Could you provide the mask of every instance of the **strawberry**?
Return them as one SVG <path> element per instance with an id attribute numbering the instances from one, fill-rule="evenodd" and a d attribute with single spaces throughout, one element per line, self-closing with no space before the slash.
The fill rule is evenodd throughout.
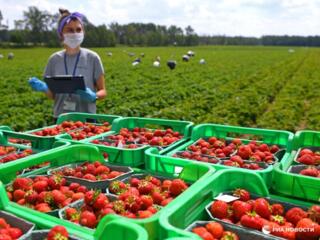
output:
<path id="1" fill-rule="evenodd" d="M 80 224 L 87 227 L 91 228 L 95 228 L 97 223 L 97 220 L 95 214 L 91 212 L 86 210 L 87 211 L 83 211 L 80 215 Z"/>
<path id="2" fill-rule="evenodd" d="M 313 155 L 313 151 L 307 148 L 303 149 L 302 149 L 299 154 L 299 156 L 307 155 L 311 155 L 312 156 Z"/>
<path id="3" fill-rule="evenodd" d="M 275 203 L 277 204 L 272 204 L 271 207 L 272 211 L 272 215 L 278 215 L 282 216 L 284 213 L 284 207 L 280 204 Z"/>
<path id="4" fill-rule="evenodd" d="M 299 222 L 298 221 L 304 218 L 307 218 L 308 214 L 305 211 L 298 207 L 294 207 L 287 211 L 286 215 L 285 216 L 286 220 L 290 222 L 295 225 Z"/>
<path id="5" fill-rule="evenodd" d="M 188 188 L 187 184 L 182 180 L 180 179 L 176 179 L 172 180 L 172 181 L 171 185 L 169 189 L 170 194 L 174 196 L 178 196 L 180 194 Z"/>
<path id="6" fill-rule="evenodd" d="M 142 203 L 141 207 L 142 209 L 146 209 L 151 206 L 153 205 L 153 198 L 151 196 L 147 195 L 144 195 L 140 197 Z"/>
<path id="7" fill-rule="evenodd" d="M 163 200 L 160 205 L 163 206 L 165 206 L 169 204 L 173 199 L 174 198 L 167 198 Z"/>
<path id="8" fill-rule="evenodd" d="M 241 201 L 247 202 L 246 201 L 250 200 L 251 197 L 249 192 L 247 190 L 243 189 L 235 189 L 237 190 L 233 191 L 233 196 L 239 197 Z"/>
<path id="9" fill-rule="evenodd" d="M 230 231 L 224 231 L 221 238 L 219 239 L 222 240 L 239 240 L 239 237 L 234 233 Z"/>
<path id="10" fill-rule="evenodd" d="M 250 159 L 248 158 L 252 155 L 252 151 L 250 147 L 246 145 L 243 145 L 239 147 L 237 154 L 238 155 L 243 159 Z"/>
<path id="11" fill-rule="evenodd" d="M 205 227 L 197 227 L 193 229 L 192 228 L 192 232 L 193 232 L 199 236 L 203 239 L 208 240 L 214 240 L 214 238 L 211 234 L 210 231 L 209 233 Z"/>
<path id="12" fill-rule="evenodd" d="M 236 221 L 239 221 L 243 215 L 244 215 L 252 210 L 252 206 L 251 205 L 247 203 L 242 201 L 237 200 L 232 203 L 233 215 L 234 216 Z"/>
<path id="13" fill-rule="evenodd" d="M 136 178 L 135 179 L 134 177 L 130 179 L 130 185 L 133 187 L 138 187 L 139 183 L 140 183 L 140 179 Z"/>
<path id="14" fill-rule="evenodd" d="M 110 184 L 109 189 L 111 193 L 119 194 L 125 191 L 126 189 L 127 191 L 127 185 L 124 183 L 120 181 L 114 181 Z"/>
<path id="15" fill-rule="evenodd" d="M 297 159 L 298 162 L 308 165 L 314 165 L 316 164 L 315 160 L 313 156 L 308 154 L 304 154 L 306 155 L 303 155 Z"/>
<path id="16" fill-rule="evenodd" d="M 67 240 L 69 239 L 69 235 L 65 227 L 63 226 L 58 225 L 54 227 L 49 231 L 49 232 L 47 236 L 47 240 Z"/>
<path id="17" fill-rule="evenodd" d="M 241 225 L 243 225 L 243 226 L 259 230 L 261 230 L 263 226 L 263 220 L 259 215 L 254 212 L 250 212 L 252 213 L 248 213 L 242 216 L 240 220 Z"/>
<path id="18" fill-rule="evenodd" d="M 29 178 L 16 178 L 13 183 L 13 187 L 15 190 L 20 189 L 26 191 L 30 190 L 32 187 L 32 180 Z"/>
<path id="19" fill-rule="evenodd" d="M 159 205 L 165 198 L 160 192 L 154 191 L 151 196 L 152 196 L 153 201 L 154 203 Z"/>
<path id="20" fill-rule="evenodd" d="M 320 223 L 320 206 L 316 205 L 311 206 L 308 210 L 308 217 L 313 221 L 318 223 L 319 225 Z"/>
<path id="21" fill-rule="evenodd" d="M 223 233 L 224 230 L 222 225 L 220 223 L 213 221 L 214 222 L 209 222 L 209 223 L 205 225 L 206 229 L 210 232 L 213 237 L 218 239 L 222 237 Z"/>
<path id="22" fill-rule="evenodd" d="M 57 190 L 53 190 L 52 193 L 53 200 L 56 206 L 61 206 L 62 204 L 66 199 L 66 197 L 61 191 Z"/>
<path id="23" fill-rule="evenodd" d="M 148 210 L 140 210 L 139 212 L 138 210 L 137 217 L 140 218 L 148 218 L 152 216 L 153 215 L 152 212 L 151 212 Z"/>
<path id="24" fill-rule="evenodd" d="M 216 201 L 211 205 L 210 210 L 211 214 L 215 217 L 220 219 L 227 218 L 230 216 L 229 207 L 227 203 L 223 201 L 219 200 L 217 201 Z"/>
<path id="25" fill-rule="evenodd" d="M 259 198 L 255 200 L 253 209 L 257 214 L 266 219 L 269 219 L 271 215 L 271 210 L 272 210 L 270 206 L 268 201 L 266 199 L 262 198 Z"/>
<path id="26" fill-rule="evenodd" d="M 9 228 L 9 225 L 4 218 L 0 218 L 0 229 L 5 229 Z"/>
<path id="27" fill-rule="evenodd" d="M 48 212 L 52 211 L 52 210 L 48 204 L 46 203 L 40 203 L 36 205 L 35 204 L 35 208 L 37 211 L 44 212 Z"/>
<path id="28" fill-rule="evenodd" d="M 154 185 L 146 180 L 141 180 L 138 186 L 138 191 L 139 189 L 140 194 L 150 194 L 152 191 L 154 187 Z"/>
<path id="29" fill-rule="evenodd" d="M 271 215 L 269 220 L 272 222 L 274 222 L 278 224 L 279 225 L 284 225 L 286 220 L 285 219 L 283 216 L 277 215 Z"/>
<path id="30" fill-rule="evenodd" d="M 14 191 L 13 194 L 13 200 L 16 202 L 20 200 L 21 199 L 23 199 L 26 193 L 26 192 L 20 189 L 18 189 Z"/>
<path id="31" fill-rule="evenodd" d="M 320 175 L 320 171 L 316 168 L 313 166 L 309 166 L 309 167 L 300 171 L 299 174 L 307 176 L 316 177 L 318 177 Z"/>
<path id="32" fill-rule="evenodd" d="M 311 219 L 307 218 L 301 218 L 297 223 L 296 228 L 300 230 L 296 233 L 297 239 L 306 240 L 318 240 L 320 237 L 320 225 L 312 221 Z"/>
<path id="33" fill-rule="evenodd" d="M 34 182 L 32 188 L 33 186 L 33 188 L 36 192 L 40 193 L 47 190 L 48 186 L 48 182 L 44 180 L 37 181 L 35 180 L 37 182 Z"/>
<path id="34" fill-rule="evenodd" d="M 66 179 L 64 178 L 60 175 L 54 175 L 49 177 L 48 182 L 49 187 L 53 190 L 54 189 L 60 189 L 60 187 L 66 185 Z"/>

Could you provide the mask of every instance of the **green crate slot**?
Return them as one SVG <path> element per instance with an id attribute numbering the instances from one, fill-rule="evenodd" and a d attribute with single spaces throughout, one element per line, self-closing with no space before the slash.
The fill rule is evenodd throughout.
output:
<path id="1" fill-rule="evenodd" d="M 255 128 L 248 128 L 236 126 L 232 126 L 215 124 L 202 124 L 195 126 L 192 132 L 191 139 L 195 141 L 200 138 L 214 136 L 219 138 L 223 138 L 227 139 L 234 134 L 238 134 L 235 136 L 242 136 L 241 139 L 246 140 L 256 140 L 257 137 L 258 140 L 268 144 L 276 144 L 285 147 L 289 152 L 292 148 L 292 143 L 294 136 L 294 134 L 288 131 L 278 130 L 261 129 Z"/>
<path id="2" fill-rule="evenodd" d="M 90 143 L 93 139 L 97 139 L 111 135 L 118 134 L 121 128 L 125 128 L 132 129 L 136 127 L 142 128 L 148 126 L 160 126 L 173 129 L 173 131 L 177 131 L 185 136 L 182 139 L 161 150 L 159 154 L 164 154 L 170 151 L 186 141 L 190 135 L 193 123 L 193 122 L 162 119 L 127 117 L 129 118 L 120 118 L 115 120 L 112 125 L 112 132 L 103 134 L 103 135 L 93 137 L 93 138 L 82 141 L 91 145 L 94 143 Z M 108 161 L 115 164 L 119 165 L 123 165 L 135 167 L 142 166 L 145 160 L 145 150 L 151 147 L 147 145 L 134 149 L 121 149 L 116 147 L 110 146 L 106 146 L 99 144 L 93 144 L 96 146 L 102 151 L 106 152 L 110 155 Z"/>
<path id="3" fill-rule="evenodd" d="M 177 147 L 173 150 L 165 154 L 168 159 L 167 161 L 179 160 L 180 161 L 191 161 L 181 158 L 176 158 L 170 157 L 176 152 L 185 150 L 189 146 L 193 144 L 201 138 L 207 138 L 213 136 L 218 138 L 222 138 L 228 140 L 233 139 L 229 136 L 242 136 L 241 140 L 246 143 L 259 137 L 259 141 L 262 141 L 267 144 L 276 144 L 286 149 L 286 152 L 290 151 L 292 147 L 292 142 L 294 137 L 293 133 L 287 131 L 275 130 L 262 129 L 233 126 L 214 124 L 200 124 L 193 128 L 191 136 L 191 140 Z M 266 169 L 260 170 L 253 170 L 259 173 L 266 183 L 269 189 L 271 188 L 272 182 L 272 178 L 273 166 L 269 165 Z M 229 169 L 233 169 L 233 167 L 226 166 L 218 164 L 204 163 L 213 166 L 216 170 Z M 278 157 L 280 161 L 286 156 L 286 153 L 281 153 Z M 150 152 L 148 152 L 147 159 L 150 155 Z M 246 170 L 244 171 L 252 172 L 252 170 Z M 148 162 L 148 159 L 145 161 Z"/>
<path id="4" fill-rule="evenodd" d="M 86 122 L 92 120 L 96 120 L 99 124 L 99 121 L 106 121 L 112 124 L 115 119 L 121 118 L 121 116 L 111 115 L 96 114 L 82 113 L 64 113 L 66 114 L 61 114 L 57 120 L 57 124 L 61 124 L 64 121 L 77 121 Z M 55 136 L 38 136 L 49 143 L 53 142 L 57 140 L 69 140 L 73 141 L 70 135 L 66 133 L 62 133 Z M 24 133 L 30 134 L 34 132 L 43 130 L 49 128 L 53 128 L 58 125 L 53 125 L 45 127 L 31 130 L 30 130 Z"/>
<path id="5" fill-rule="evenodd" d="M 184 195 L 184 200 L 181 204 L 171 205 L 164 214 L 160 215 L 161 235 L 161 239 L 172 237 L 189 237 L 193 239 L 199 239 L 193 233 L 185 231 L 184 229 L 196 220 L 208 220 L 209 218 L 205 209 L 208 204 L 220 193 L 231 191 L 237 188 L 246 188 L 250 193 L 266 197 L 271 197 L 275 200 L 281 200 L 290 203 L 297 204 L 297 200 L 292 200 L 287 198 L 270 195 L 266 186 L 262 178 L 257 173 L 251 172 L 249 173 L 240 169 L 228 169 L 220 171 L 213 175 L 207 178 L 205 183 L 203 183 L 196 194 L 189 193 Z M 309 207 L 312 203 L 300 202 L 302 206 Z"/>
<path id="6" fill-rule="evenodd" d="M 294 160 L 297 154 L 297 149 L 305 147 L 320 147 L 320 132 L 305 130 L 307 131 L 299 131 L 295 134 L 294 143 L 294 151 L 288 156 L 279 164 L 275 166 L 273 177 L 273 191 L 280 194 L 287 196 L 295 197 L 302 200 L 313 201 L 319 204 L 320 202 L 320 178 L 311 177 L 295 174 L 288 172 L 289 167 L 295 164 Z"/>

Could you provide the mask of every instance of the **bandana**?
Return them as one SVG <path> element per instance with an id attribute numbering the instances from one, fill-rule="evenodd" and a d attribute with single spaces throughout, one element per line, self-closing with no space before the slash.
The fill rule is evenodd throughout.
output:
<path id="1" fill-rule="evenodd" d="M 83 21 L 84 15 L 78 12 L 75 12 L 63 18 L 59 25 L 57 31 L 60 38 L 62 35 L 62 31 L 65 25 L 69 23 L 69 22 L 73 20 L 78 20 L 83 26 Z"/>

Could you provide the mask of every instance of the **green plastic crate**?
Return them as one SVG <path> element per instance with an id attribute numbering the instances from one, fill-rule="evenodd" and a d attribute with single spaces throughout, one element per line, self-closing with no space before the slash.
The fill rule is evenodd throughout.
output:
<path id="1" fill-rule="evenodd" d="M 127 221 L 127 219 L 117 219 L 113 221 L 106 219 L 101 220 L 95 232 L 74 224 L 43 213 L 38 212 L 9 201 L 7 197 L 3 183 L 5 184 L 14 179 L 15 179 L 15 172 L 20 171 L 25 168 L 48 161 L 50 161 L 51 166 L 59 166 L 78 161 L 99 161 L 103 162 L 104 160 L 97 148 L 93 146 L 84 146 L 78 145 L 76 146 L 71 146 L 52 152 L 46 152 L 40 153 L 36 156 L 31 156 L 27 159 L 22 159 L 22 161 L 18 163 L 11 162 L 7 164 L 1 169 L 0 176 L 2 182 L 0 182 L 0 210 L 2 208 L 11 213 L 34 223 L 41 229 L 46 229 L 51 228 L 56 225 L 63 225 L 68 229 L 69 233 L 82 239 L 104 239 L 111 236 L 121 240 L 131 239 L 144 240 L 148 239 L 146 231 L 141 227 Z"/>
<path id="2" fill-rule="evenodd" d="M 82 113 L 64 113 L 66 114 L 61 114 L 57 120 L 57 124 L 59 124 L 60 124 L 64 121 L 78 121 L 85 122 L 89 120 L 104 121 L 108 121 L 111 125 L 115 119 L 121 118 L 121 116 L 111 115 L 96 114 Z M 73 141 L 70 135 L 66 133 L 64 133 L 54 136 L 38 136 L 44 140 L 42 141 L 46 141 L 48 145 L 57 140 L 68 140 Z M 34 132 L 42 130 L 48 128 L 52 128 L 56 126 L 56 124 L 49 126 L 45 127 L 27 131 L 26 134 L 30 134 Z"/>
<path id="3" fill-rule="evenodd" d="M 205 183 L 203 183 L 196 194 L 190 192 L 184 195 L 184 200 L 181 204 L 171 205 L 160 217 L 160 226 L 161 224 L 160 238 L 163 239 L 171 237 L 189 237 L 193 239 L 200 239 L 193 233 L 185 231 L 185 228 L 195 221 L 200 220 L 210 220 L 206 212 L 206 207 L 219 193 L 231 191 L 237 188 L 244 188 L 257 195 L 267 197 L 271 197 L 275 200 L 281 200 L 290 203 L 298 204 L 297 202 L 287 198 L 279 198 L 274 195 L 270 195 L 263 179 L 257 173 L 245 171 L 241 169 L 227 169 L 220 171 L 208 178 L 207 178 Z M 308 207 L 312 204 L 305 202 L 299 202 L 301 206 Z"/>
<path id="4" fill-rule="evenodd" d="M 186 141 L 190 135 L 193 123 L 193 122 L 162 119 L 146 118 L 129 117 L 117 119 L 113 122 L 112 127 L 112 133 L 107 133 L 103 135 L 100 135 L 100 137 L 108 136 L 110 135 L 119 133 L 121 128 L 126 128 L 131 129 L 137 127 L 141 128 L 146 127 L 153 128 L 154 126 L 159 127 L 159 126 L 164 127 L 171 128 L 175 131 L 177 131 L 185 136 L 182 139 L 174 143 L 162 150 L 160 150 L 160 154 L 164 154 L 170 151 Z M 121 149 L 116 147 L 93 144 L 99 147 L 100 150 L 108 153 L 109 155 L 108 161 L 119 165 L 140 166 L 144 164 L 144 154 L 146 149 L 151 147 L 147 145 L 134 149 Z M 91 144 L 90 141 L 94 139 L 100 138 L 97 136 L 90 139 L 86 139 L 84 142 Z"/>
<path id="5" fill-rule="evenodd" d="M 285 195 L 319 203 L 320 201 L 320 179 L 318 178 L 305 176 L 291 173 L 287 172 L 291 165 L 295 164 L 294 161 L 298 149 L 303 147 L 320 146 L 320 132 L 312 131 L 299 131 L 295 134 L 294 143 L 294 149 L 288 157 L 283 161 L 279 164 L 275 166 L 273 178 L 273 190 L 278 193 Z"/>
<path id="6" fill-rule="evenodd" d="M 95 146 L 83 145 L 72 145 L 56 151 L 48 153 L 41 153 L 36 156 L 32 156 L 27 160 L 23 160 L 17 164 L 13 162 L 4 167 L 0 173 L 0 179 L 5 185 L 15 178 L 15 173 L 27 167 L 45 162 L 50 160 L 51 167 L 65 165 L 73 162 L 86 161 L 104 161 L 103 156 Z M 201 186 L 206 183 L 206 179 L 213 174 L 214 169 L 209 166 L 202 164 L 195 164 L 191 163 L 185 164 L 176 163 L 180 171 L 176 171 L 172 168 L 165 168 L 159 172 L 154 169 L 140 169 L 140 170 L 146 171 L 152 174 L 158 174 L 169 177 L 179 177 L 189 182 L 194 182 L 188 189 L 167 206 L 177 204 L 182 201 L 185 193 L 190 192 L 196 193 Z M 25 216 L 26 219 L 33 218 L 37 218 L 31 222 L 39 223 L 41 226 L 41 221 L 46 222 L 46 218 L 51 223 L 60 224 L 64 224 L 74 230 L 74 235 L 78 236 L 79 232 L 92 233 L 94 230 L 84 230 L 84 228 L 67 221 L 55 218 L 18 205 L 10 201 L 9 206 L 21 216 Z M 108 215 L 103 218 L 105 223 L 118 219 L 122 219 L 139 225 L 146 229 L 148 235 L 148 239 L 154 239 L 161 240 L 158 238 L 159 232 L 159 218 L 161 211 L 146 219 L 128 219 L 121 216 L 113 215 Z M 8 200 L 4 189 L 0 190 L 0 195 L 3 191 L 2 197 L 6 202 Z M 138 173 L 139 169 L 135 169 Z M 97 226 L 99 227 L 101 223 Z"/>
<path id="7" fill-rule="evenodd" d="M 27 160 L 30 158 L 35 156 L 44 152 L 53 152 L 60 148 L 63 148 L 71 144 L 67 142 L 64 142 L 56 141 L 49 145 L 48 146 L 47 141 L 44 141 L 43 138 L 36 136 L 22 133 L 3 130 L 4 131 L 0 131 L 0 145 L 7 146 L 11 146 L 21 150 L 31 149 L 33 150 L 33 154 L 27 156 L 13 161 L 0 164 L 0 173 L 5 174 L 3 175 L 7 174 L 2 170 L 5 166 L 10 165 L 13 163 L 15 163 Z M 8 140 L 13 138 L 19 140 L 28 141 L 28 145 L 15 143 L 9 142 L 11 141 Z"/>
<path id="8" fill-rule="evenodd" d="M 249 141 L 257 138 L 261 141 L 267 144 L 276 144 L 286 149 L 286 151 L 281 153 L 278 157 L 280 161 L 285 158 L 289 155 L 289 151 L 292 149 L 293 133 L 287 131 L 275 130 L 262 129 L 233 126 L 214 124 L 200 124 L 193 128 L 191 136 L 191 140 L 178 147 L 172 151 L 166 154 L 167 157 L 171 156 L 177 152 L 185 149 L 189 146 L 193 144 L 201 138 L 207 138 L 212 136 L 225 139 L 230 140 L 236 137 L 240 138 L 244 142 L 249 142 Z M 256 170 L 262 177 L 266 183 L 269 189 L 272 184 L 272 176 L 273 166 L 271 165 L 265 169 L 261 170 Z M 218 164 L 213 164 L 207 163 L 213 166 L 216 170 L 227 169 L 234 168 Z M 191 161 L 184 159 L 180 158 L 176 158 L 170 157 L 170 159 L 178 159 L 182 161 Z M 245 170 L 250 172 L 253 170 Z"/>

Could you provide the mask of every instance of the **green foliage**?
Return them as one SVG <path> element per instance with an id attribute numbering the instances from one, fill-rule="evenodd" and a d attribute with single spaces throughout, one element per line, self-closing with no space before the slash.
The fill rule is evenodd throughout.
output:
<path id="1" fill-rule="evenodd" d="M 92 49 L 100 55 L 106 71 L 106 83 L 108 95 L 106 99 L 98 102 L 98 113 L 113 114 L 126 116 L 153 117 L 188 120 L 198 123 L 206 122 L 287 130 L 309 129 L 320 130 L 320 97 L 318 88 L 320 76 L 320 50 L 316 48 L 295 48 L 295 53 L 289 53 L 286 47 L 222 47 L 192 47 L 196 54 L 189 62 L 182 62 L 181 56 L 191 49 L 178 47 L 133 48 L 102 48 Z M 52 124 L 52 102 L 44 97 L 41 93 L 32 92 L 27 83 L 28 78 L 32 76 L 41 77 L 48 58 L 56 49 L 39 49 L 0 49 L 0 54 L 6 55 L 10 52 L 14 52 L 15 56 L 13 60 L 0 59 L 0 124 L 12 126 L 16 130 L 32 129 Z M 175 70 L 170 70 L 166 65 L 167 59 L 174 59 L 178 62 Z M 145 57 L 141 57 L 142 62 L 138 66 L 132 67 L 131 62 L 145 52 Z M 161 56 L 161 66 L 157 68 L 151 66 L 156 56 Z M 205 65 L 198 64 L 201 57 L 207 61 Z M 128 52 L 135 53 L 135 56 L 129 57 Z M 106 52 L 112 52 L 113 56 L 108 56 Z"/>

